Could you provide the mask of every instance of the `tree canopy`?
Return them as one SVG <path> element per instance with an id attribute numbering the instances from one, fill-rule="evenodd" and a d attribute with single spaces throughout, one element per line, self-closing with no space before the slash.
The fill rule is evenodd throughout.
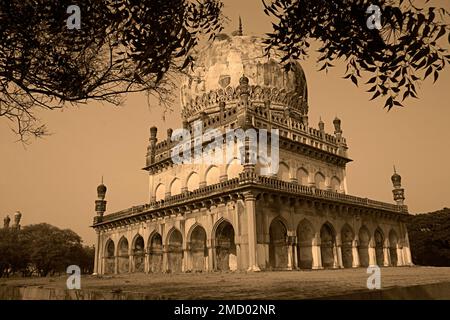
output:
<path id="1" fill-rule="evenodd" d="M 403 106 L 404 99 L 418 97 L 417 87 L 420 82 L 432 75 L 435 82 L 450 60 L 449 48 L 450 38 L 449 11 L 443 7 L 431 6 L 419 6 L 428 4 L 429 0 L 345 0 L 339 1 L 317 0 L 275 0 L 265 2 L 265 13 L 276 20 L 273 24 L 273 32 L 268 34 L 266 42 L 270 48 L 278 48 L 285 52 L 284 60 L 288 69 L 290 65 L 290 59 L 301 59 L 307 56 L 311 41 L 316 41 L 320 44 L 318 61 L 321 70 L 327 70 L 335 65 L 336 61 L 343 60 L 347 66 L 344 78 L 358 85 L 361 80 L 367 80 L 365 84 L 373 99 L 385 98 L 384 107 L 390 109 L 396 106 Z M 381 14 L 381 30 L 368 27 L 367 23 L 372 13 L 366 12 L 377 5 Z"/>
<path id="2" fill-rule="evenodd" d="M 175 74 L 182 72 L 194 62 L 191 53 L 202 37 L 211 39 L 221 30 L 226 19 L 222 12 L 223 4 L 221 0 L 35 0 L 0 1 L 0 116 L 11 121 L 13 129 L 23 142 L 33 136 L 39 137 L 46 133 L 46 126 L 39 121 L 39 110 L 61 108 L 65 105 L 85 103 L 91 101 L 103 101 L 117 105 L 121 103 L 126 93 L 141 92 L 156 96 L 162 103 L 172 102 L 171 90 L 174 86 Z M 342 60 L 346 67 L 345 78 L 357 85 L 363 82 L 372 99 L 384 99 L 384 106 L 389 109 L 402 105 L 407 98 L 418 98 L 418 87 L 425 78 L 432 77 L 435 82 L 450 61 L 449 49 L 450 37 L 449 12 L 445 7 L 431 6 L 428 0 L 262 0 L 267 16 L 274 19 L 273 31 L 266 36 L 267 52 L 272 48 L 281 49 L 285 54 L 283 61 L 289 69 L 291 59 L 301 59 L 307 56 L 312 41 L 319 43 L 319 70 L 327 70 Z M 381 30 L 369 28 L 367 23 L 374 5 L 381 10 Z M 73 16 L 66 10 L 75 4 L 80 8 L 80 28 L 69 29 L 67 23 Z"/>
<path id="3" fill-rule="evenodd" d="M 81 238 L 74 231 L 67 229 L 60 229 L 54 226 L 43 223 L 39 224 L 26 226 L 22 229 L 10 228 L 6 228 L 0 229 L 0 277 L 15 273 L 20 273 L 25 276 L 35 274 L 42 276 L 46 276 L 55 272 L 64 273 L 69 265 L 78 265 L 83 273 L 91 273 L 93 269 L 94 251 L 92 247 L 83 246 Z"/>
<path id="4" fill-rule="evenodd" d="M 40 136 L 46 133 L 46 127 L 38 120 L 37 109 L 49 109 L 62 108 L 65 103 L 83 103 L 94 100 L 104 101 L 115 104 L 120 103 L 124 93 L 143 92 L 156 95 L 163 102 L 170 98 L 167 94 L 174 82 L 168 75 L 181 71 L 189 65 L 192 60 L 190 53 L 202 35 L 212 36 L 221 29 L 221 2 L 214 0 L 191 1 L 187 0 L 85 0 L 81 1 L 67 0 L 12 0 L 0 2 L 0 115 L 13 122 L 13 129 L 23 141 L 32 136 Z M 80 9 L 80 29 L 68 29 L 67 21 L 71 16 L 66 12 L 71 5 L 78 5 Z"/>

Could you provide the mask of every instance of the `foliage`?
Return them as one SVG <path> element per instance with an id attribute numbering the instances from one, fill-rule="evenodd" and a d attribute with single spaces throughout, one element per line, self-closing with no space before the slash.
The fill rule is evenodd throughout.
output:
<path id="1" fill-rule="evenodd" d="M 273 32 L 268 34 L 267 44 L 269 48 L 274 47 L 285 51 L 284 61 L 289 69 L 291 58 L 296 59 L 307 57 L 311 40 L 318 42 L 320 46 L 318 62 L 321 70 L 327 70 L 332 67 L 334 62 L 343 59 L 346 65 L 345 78 L 357 85 L 363 79 L 368 79 L 366 85 L 373 99 L 385 98 L 384 107 L 389 110 L 395 106 L 403 106 L 402 102 L 409 97 L 417 98 L 417 89 L 420 82 L 432 75 L 435 82 L 450 60 L 448 52 L 450 37 L 449 11 L 442 7 L 430 6 L 427 0 L 425 7 L 419 7 L 419 0 L 343 0 L 339 1 L 319 0 L 275 0 L 265 5 L 265 13 L 276 20 L 273 24 Z M 370 15 L 366 11 L 372 5 L 376 5 L 382 10 L 382 30 L 370 29 L 366 25 Z"/>
<path id="2" fill-rule="evenodd" d="M 61 108 L 66 104 L 77 104 L 95 100 L 120 104 L 124 93 L 141 92 L 156 95 L 163 102 L 170 98 L 168 94 L 173 86 L 171 75 L 185 69 L 192 61 L 190 54 L 202 35 L 212 36 L 221 29 L 221 2 L 217 0 L 201 0 L 197 1 L 181 0 L 31 0 L 0 1 L 0 117 L 4 117 L 13 122 L 15 131 L 23 142 L 34 136 L 39 137 L 48 132 L 38 119 L 38 110 Z M 66 21 L 69 17 L 67 7 L 77 4 L 81 10 L 81 29 L 68 29 Z"/>
<path id="3" fill-rule="evenodd" d="M 92 273 L 94 257 L 94 250 L 92 247 L 82 246 L 82 240 L 76 233 L 68 229 L 63 230 L 48 224 L 43 223 L 34 225 L 26 226 L 21 230 L 10 228 L 0 230 L 0 276 L 7 276 L 11 273 L 21 272 L 23 276 L 34 274 L 45 276 L 56 273 L 66 273 L 66 268 L 70 265 L 79 265 L 83 273 Z"/>
<path id="4" fill-rule="evenodd" d="M 444 209 L 436 212 L 411 216 L 408 226 L 408 230 L 413 261 L 416 265 L 446 266 L 450 266 L 450 208 L 444 208 Z"/>

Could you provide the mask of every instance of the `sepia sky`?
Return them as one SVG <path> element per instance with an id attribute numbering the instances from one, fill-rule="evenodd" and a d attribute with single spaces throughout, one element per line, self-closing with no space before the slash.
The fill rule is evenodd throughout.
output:
<path id="1" fill-rule="evenodd" d="M 180 107 L 176 102 L 173 112 L 163 117 L 162 109 L 155 104 L 148 106 L 145 97 L 138 95 L 129 95 L 124 105 L 120 107 L 97 103 L 68 108 L 62 111 L 47 111 L 40 116 L 53 134 L 43 139 L 33 141 L 31 145 L 24 147 L 10 131 L 8 121 L 0 118 L 0 218 L 19 210 L 23 213 L 22 225 L 46 222 L 62 228 L 69 228 L 81 235 L 86 244 L 94 244 L 95 232 L 90 228 L 95 212 L 96 187 L 100 183 L 102 174 L 107 188 L 107 212 L 113 212 L 149 201 L 147 172 L 140 169 L 144 166 L 150 126 L 157 125 L 159 138 L 165 137 L 167 128 L 177 128 L 181 126 Z M 340 62 L 331 73 L 318 72 L 313 53 L 308 60 L 301 62 L 307 76 L 309 95 L 309 113 L 310 125 L 316 127 L 320 116 L 325 123 L 325 130 L 330 133 L 334 132 L 332 122 L 336 115 L 341 118 L 343 131 L 349 146 L 349 155 L 354 161 L 347 165 L 347 181 L 349 194 L 393 203 L 391 178 L 394 163 L 403 179 L 407 204 L 411 213 L 423 213 L 450 206 L 450 68 L 446 69 L 434 86 L 431 80 L 425 82 L 419 92 L 420 100 L 407 101 L 407 107 L 390 111 L 383 109 L 383 100 L 369 102 L 370 96 L 361 88 L 357 88 L 349 81 L 342 79 L 345 70 Z M 242 17 L 245 35 L 261 35 L 271 31 L 270 21 L 263 13 L 261 0 L 225 0 L 225 14 L 231 19 L 224 32 L 230 33 L 237 28 L 238 15 Z"/>

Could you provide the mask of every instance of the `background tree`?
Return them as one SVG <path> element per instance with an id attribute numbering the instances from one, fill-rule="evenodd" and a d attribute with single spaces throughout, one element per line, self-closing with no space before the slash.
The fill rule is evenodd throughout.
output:
<path id="1" fill-rule="evenodd" d="M 443 208 L 445 209 L 430 213 L 414 215 L 410 216 L 410 220 L 407 226 L 409 235 L 412 256 L 414 264 L 430 266 L 450 266 L 450 208 Z"/>
<path id="2" fill-rule="evenodd" d="M 389 109 L 395 106 L 402 106 L 402 102 L 409 97 L 417 98 L 417 89 L 419 82 L 432 75 L 435 82 L 450 60 L 448 52 L 450 38 L 449 11 L 442 7 L 420 5 L 429 3 L 428 0 L 345 0 L 338 1 L 319 0 L 276 0 L 264 2 L 266 14 L 275 19 L 272 33 L 268 34 L 267 44 L 269 48 L 278 48 L 285 52 L 284 61 L 288 69 L 290 59 L 301 59 L 307 56 L 311 41 L 319 43 L 319 58 L 320 70 L 328 70 L 339 60 L 343 60 L 346 65 L 345 78 L 357 85 L 362 79 L 367 80 L 366 85 L 374 100 L 380 97 L 385 99 L 385 107 Z M 381 10 L 382 30 L 368 28 L 367 21 L 372 13 L 365 13 L 371 5 L 377 5 Z"/>
<path id="3" fill-rule="evenodd" d="M 221 3 L 216 0 L 191 1 L 187 0 L 49 0 L 12 0 L 0 2 L 0 117 L 5 117 L 13 123 L 13 129 L 23 142 L 32 136 L 39 137 L 46 133 L 46 127 L 39 121 L 37 111 L 60 108 L 68 104 L 84 103 L 95 100 L 104 101 L 120 105 L 124 93 L 139 92 L 156 95 L 163 102 L 170 100 L 168 93 L 173 86 L 173 74 L 184 70 L 192 61 L 190 54 L 202 35 L 212 36 L 221 29 Z M 81 29 L 68 29 L 66 21 L 69 16 L 66 9 L 73 4 L 81 8 Z"/>

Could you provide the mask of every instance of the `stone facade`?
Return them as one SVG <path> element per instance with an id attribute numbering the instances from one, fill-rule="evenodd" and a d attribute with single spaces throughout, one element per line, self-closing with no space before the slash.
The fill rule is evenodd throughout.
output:
<path id="1" fill-rule="evenodd" d="M 263 56 L 263 46 L 256 37 L 237 36 L 220 36 L 199 57 L 195 68 L 182 84 L 183 127 L 188 136 L 175 138 L 174 131 L 168 130 L 166 137 L 159 142 L 156 127 L 151 128 L 145 168 L 149 173 L 149 203 L 106 215 L 106 187 L 102 185 L 98 187 L 97 213 L 93 226 L 97 233 L 95 272 L 100 274 L 138 272 L 175 272 L 225 270 L 281 270 L 361 267 L 371 265 L 388 266 L 412 265 L 405 221 L 408 213 L 398 174 L 394 178 L 396 205 L 347 195 L 346 164 L 350 161 L 339 118 L 334 120 L 334 134 L 327 134 L 322 120 L 317 130 L 309 125 L 306 77 L 299 63 L 290 71 L 285 70 L 276 59 L 277 55 Z M 173 150 L 180 142 L 196 144 L 194 123 L 199 123 L 207 130 L 215 129 L 224 140 L 230 129 L 279 130 L 279 167 L 276 173 L 266 174 L 264 169 L 271 160 L 259 158 L 250 162 L 252 142 L 247 136 L 241 145 L 232 145 L 232 158 L 220 163 L 173 163 Z M 226 147 L 209 148 L 208 141 L 201 141 L 200 148 L 206 153 L 223 155 Z M 269 142 L 275 138 L 271 133 Z"/>

